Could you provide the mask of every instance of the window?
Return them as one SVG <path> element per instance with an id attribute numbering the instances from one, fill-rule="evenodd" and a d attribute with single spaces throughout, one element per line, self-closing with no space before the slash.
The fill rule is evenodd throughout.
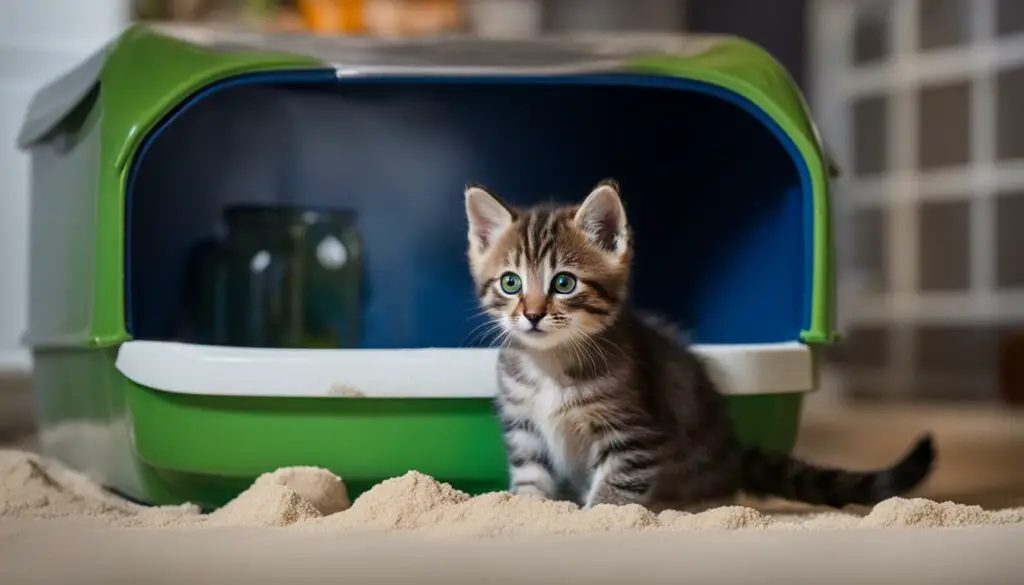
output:
<path id="1" fill-rule="evenodd" d="M 886 387 L 889 394 L 916 393 L 923 387 L 935 387 L 928 395 L 949 397 L 995 395 L 989 380 L 995 368 L 994 343 L 980 345 L 971 361 L 980 367 L 968 375 L 963 367 L 943 366 L 956 360 L 935 359 L 967 343 L 956 335 L 932 336 L 931 331 L 964 331 L 987 340 L 1011 323 L 1024 324 L 1024 257 L 1019 220 L 1024 221 L 1020 194 L 1024 191 L 1024 11 L 1021 0 L 811 0 L 812 98 L 817 121 L 846 175 L 834 187 L 838 287 L 843 327 L 851 345 L 858 348 L 863 331 L 871 332 L 870 344 L 886 347 L 887 357 L 866 364 L 844 361 L 839 367 L 858 369 L 853 386 L 861 387 L 868 378 Z"/>

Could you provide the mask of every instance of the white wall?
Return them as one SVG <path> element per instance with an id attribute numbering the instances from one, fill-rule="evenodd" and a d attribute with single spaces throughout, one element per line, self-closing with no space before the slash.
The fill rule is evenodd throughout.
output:
<path id="1" fill-rule="evenodd" d="M 30 363 L 27 351 L 20 346 L 20 339 L 26 325 L 28 264 L 28 159 L 14 144 L 25 110 L 32 95 L 40 86 L 74 65 L 122 30 L 128 20 L 129 0 L 0 0 L 0 137 L 0 372 L 27 369 Z"/>

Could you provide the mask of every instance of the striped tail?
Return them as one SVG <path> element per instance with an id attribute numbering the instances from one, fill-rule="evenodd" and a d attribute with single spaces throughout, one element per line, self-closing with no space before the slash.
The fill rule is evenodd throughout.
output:
<path id="1" fill-rule="evenodd" d="M 929 474 L 933 465 L 935 454 L 932 437 L 926 434 L 919 439 L 913 448 L 898 463 L 887 469 L 860 472 L 819 467 L 795 459 L 788 455 L 768 453 L 754 449 L 744 450 L 743 469 L 744 491 L 755 496 L 773 496 L 795 501 L 841 508 L 849 504 L 872 505 L 889 498 L 902 495 L 919 485 Z"/>

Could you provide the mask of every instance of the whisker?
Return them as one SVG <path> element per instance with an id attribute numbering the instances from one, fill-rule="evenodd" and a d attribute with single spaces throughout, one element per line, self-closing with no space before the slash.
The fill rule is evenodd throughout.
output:
<path id="1" fill-rule="evenodd" d="M 597 364 L 603 365 L 606 370 L 610 369 L 608 362 L 608 356 L 601 346 L 599 339 L 585 335 L 579 337 L 582 344 L 587 350 L 588 354 L 593 361 L 596 357 L 594 364 L 595 372 L 600 370 Z"/>
<path id="2" fill-rule="evenodd" d="M 502 329 L 502 325 L 500 321 L 491 319 L 474 329 L 476 332 L 473 341 L 488 344 L 490 343 L 489 339 L 494 336 L 495 333 Z"/>
<path id="3" fill-rule="evenodd" d="M 595 343 L 602 343 L 606 346 L 608 346 L 612 349 L 617 353 L 619 357 L 625 357 L 625 352 L 621 346 L 617 345 L 609 339 L 605 338 L 601 338 L 599 342 Z"/>
<path id="4" fill-rule="evenodd" d="M 582 366 L 583 360 L 583 356 L 578 341 L 574 337 L 570 336 L 568 339 L 570 348 L 573 354 L 574 360 L 579 366 Z"/>
<path id="5" fill-rule="evenodd" d="M 511 339 L 512 332 L 506 329 L 502 328 L 499 336 L 497 340 L 497 346 L 500 348 L 507 347 L 508 343 Z"/>
<path id="6" fill-rule="evenodd" d="M 571 340 L 574 351 L 577 355 L 582 356 L 577 358 L 580 365 L 582 367 L 583 357 L 588 361 L 595 372 L 598 370 L 597 365 L 584 342 L 587 338 L 574 335 L 569 338 Z"/>
<path id="7" fill-rule="evenodd" d="M 460 344 L 460 345 L 471 344 L 475 339 L 478 334 L 483 334 L 479 332 L 485 328 L 494 326 L 495 322 L 493 320 L 489 320 L 479 324 L 475 327 L 468 333 Z"/>
<path id="8" fill-rule="evenodd" d="M 491 328 L 485 331 L 481 337 L 481 342 L 488 346 L 493 346 L 498 343 L 502 336 L 508 333 L 501 325 L 500 323 L 495 322 Z"/>

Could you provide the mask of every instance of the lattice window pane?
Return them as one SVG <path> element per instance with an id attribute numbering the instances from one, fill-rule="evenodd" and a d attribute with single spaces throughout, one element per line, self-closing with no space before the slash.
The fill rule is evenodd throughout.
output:
<path id="1" fill-rule="evenodd" d="M 1000 160 L 1024 158 L 1024 68 L 1016 68 L 999 72 L 996 83 L 997 87 L 997 155 Z"/>
<path id="2" fill-rule="evenodd" d="M 886 96 L 870 96 L 859 99 L 853 103 L 853 125 L 852 130 L 854 146 L 854 172 L 858 175 L 869 175 L 882 173 L 888 170 L 888 145 L 887 134 L 889 121 Z"/>
<path id="3" fill-rule="evenodd" d="M 885 60 L 891 53 L 891 40 L 890 27 L 892 4 L 890 0 L 875 0 L 859 3 L 854 28 L 852 54 L 854 64 L 859 65 Z"/>
<path id="4" fill-rule="evenodd" d="M 970 201 L 965 196 L 963 201 L 939 201 L 922 203 L 919 209 L 919 289 L 923 291 L 966 291 L 970 285 L 970 265 L 969 223 Z"/>
<path id="5" fill-rule="evenodd" d="M 941 48 L 969 44 L 971 39 L 971 21 L 973 0 L 920 0 L 919 11 L 920 48 L 925 49 Z"/>
<path id="6" fill-rule="evenodd" d="M 934 399 L 973 400 L 994 398 L 997 391 L 995 376 L 998 362 L 1000 341 L 1005 331 L 1004 326 L 993 324 L 965 324 L 961 325 L 922 325 L 915 328 L 915 373 L 913 377 L 914 395 Z"/>
<path id="7" fill-rule="evenodd" d="M 944 85 L 925 86 L 918 91 L 918 124 L 919 146 L 918 167 L 922 169 L 932 169 L 955 165 L 960 165 L 970 162 L 970 139 L 971 135 L 970 112 L 971 91 L 969 82 L 965 81 Z"/>
<path id="8" fill-rule="evenodd" d="M 1001 36 L 1020 33 L 1024 32 L 1024 3 L 1020 0 L 997 0 L 997 33 Z"/>
<path id="9" fill-rule="evenodd" d="M 881 368 L 887 365 L 891 351 L 891 331 L 885 326 L 852 326 L 845 331 L 842 339 L 829 354 L 830 359 L 835 363 L 850 366 L 869 368 Z"/>
<path id="10" fill-rule="evenodd" d="M 996 198 L 996 278 L 998 288 L 1013 288 L 1024 287 L 1024 192 L 1002 194 Z"/>
<path id="11" fill-rule="evenodd" d="M 870 293 L 882 293 L 889 289 L 889 279 L 886 249 L 888 240 L 887 234 L 888 214 L 884 208 L 863 208 L 854 212 L 851 223 L 854 246 L 852 260 L 853 268 L 861 278 L 863 291 Z"/>

